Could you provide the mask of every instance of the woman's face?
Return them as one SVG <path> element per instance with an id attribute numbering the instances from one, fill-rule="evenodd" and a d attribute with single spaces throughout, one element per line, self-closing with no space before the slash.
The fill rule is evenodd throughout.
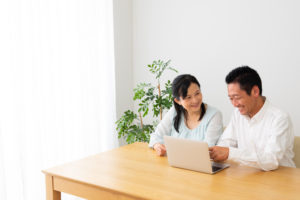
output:
<path id="1" fill-rule="evenodd" d="M 180 105 L 184 107 L 187 111 L 188 113 L 199 112 L 202 102 L 202 94 L 198 85 L 194 83 L 191 83 L 189 87 L 187 93 L 187 95 L 184 99 L 181 95 L 179 100 L 175 98 L 175 102 Z"/>

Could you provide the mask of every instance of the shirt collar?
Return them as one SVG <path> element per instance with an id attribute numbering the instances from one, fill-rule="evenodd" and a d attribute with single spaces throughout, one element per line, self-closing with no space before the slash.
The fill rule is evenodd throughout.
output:
<path id="1" fill-rule="evenodd" d="M 244 116 L 249 122 L 253 122 L 262 120 L 263 117 L 265 112 L 266 112 L 268 105 L 269 107 L 269 102 L 266 97 L 262 97 L 266 100 L 265 101 L 263 105 L 259 111 L 251 118 L 249 116 L 245 115 Z"/>

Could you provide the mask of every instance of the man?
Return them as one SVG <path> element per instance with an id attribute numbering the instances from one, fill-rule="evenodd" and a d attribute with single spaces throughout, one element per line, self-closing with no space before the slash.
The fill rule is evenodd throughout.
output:
<path id="1" fill-rule="evenodd" d="M 228 91 L 228 95 L 232 104 L 236 108 L 233 113 L 231 120 L 221 137 L 217 146 L 209 148 L 211 157 L 215 162 L 224 161 L 228 159 L 238 162 L 242 164 L 258 168 L 267 171 L 277 169 L 279 165 L 292 167 L 296 167 L 292 159 L 294 155 L 293 150 L 294 137 L 292 124 L 289 115 L 274 106 L 262 95 L 262 85 L 261 80 L 257 72 L 253 69 L 247 66 L 242 66 L 233 70 L 227 75 L 226 80 Z"/>

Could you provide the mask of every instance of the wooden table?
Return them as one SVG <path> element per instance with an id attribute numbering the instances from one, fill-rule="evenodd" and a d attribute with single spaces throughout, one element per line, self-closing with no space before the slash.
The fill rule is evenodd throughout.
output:
<path id="1" fill-rule="evenodd" d="M 132 199 L 143 199 L 176 200 L 180 199 L 184 200 L 215 199 L 219 200 L 228 199 L 278 199 L 282 200 L 291 199 L 300 200 L 300 169 L 284 167 L 281 167 L 275 171 L 265 172 L 252 168 L 238 165 L 233 163 L 231 167 L 213 175 L 171 167 L 168 164 L 166 157 L 158 157 L 153 150 L 148 148 L 146 143 L 136 143 L 125 146 L 87 158 L 42 171 L 46 174 L 46 188 L 47 200 L 57 200 L 61 199 L 60 191 L 92 200 L 104 199 L 102 200 L 119 199 L 123 200 Z"/>

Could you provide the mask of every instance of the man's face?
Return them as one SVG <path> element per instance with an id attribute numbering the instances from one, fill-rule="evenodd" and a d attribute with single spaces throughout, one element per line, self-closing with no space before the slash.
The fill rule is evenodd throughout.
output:
<path id="1" fill-rule="evenodd" d="M 228 89 L 228 95 L 233 106 L 238 108 L 240 113 L 243 115 L 247 115 L 250 117 L 252 117 L 256 112 L 255 108 L 256 104 L 257 94 L 255 94 L 254 89 L 255 86 L 252 88 L 251 93 L 249 96 L 246 91 L 242 90 L 241 89 L 239 83 L 231 83 L 227 85 Z"/>

